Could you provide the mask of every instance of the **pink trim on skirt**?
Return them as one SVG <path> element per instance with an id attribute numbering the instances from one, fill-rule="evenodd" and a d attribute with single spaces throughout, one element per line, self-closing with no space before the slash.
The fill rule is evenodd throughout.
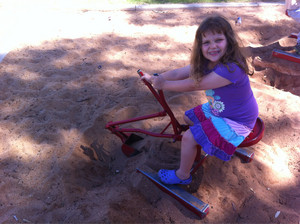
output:
<path id="1" fill-rule="evenodd" d="M 202 110 L 202 105 L 201 105 L 194 108 L 194 112 L 196 116 L 199 120 L 201 124 L 203 132 L 204 132 L 210 142 L 216 147 L 220 149 L 229 155 L 233 155 L 236 149 L 236 146 L 235 146 L 222 137 L 214 126 L 210 119 L 206 118 L 206 117 Z"/>

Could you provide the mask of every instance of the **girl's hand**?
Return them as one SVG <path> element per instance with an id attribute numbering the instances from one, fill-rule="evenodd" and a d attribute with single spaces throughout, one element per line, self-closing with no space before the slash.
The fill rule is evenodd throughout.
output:
<path id="1" fill-rule="evenodd" d="M 162 90 L 166 80 L 162 77 L 164 76 L 157 75 L 159 76 L 152 76 L 152 81 L 153 87 L 159 90 Z"/>
<path id="2" fill-rule="evenodd" d="M 165 82 L 165 79 L 161 76 L 157 75 L 159 76 L 149 75 L 148 73 L 144 73 L 144 76 L 140 78 L 143 79 L 144 79 L 153 85 L 153 87 L 160 90 L 163 89 L 163 86 Z"/>
<path id="3" fill-rule="evenodd" d="M 151 84 L 152 84 L 153 79 L 152 81 L 153 76 L 148 74 L 148 73 L 143 72 L 144 75 L 140 78 L 143 80 L 143 79 L 147 81 Z"/>

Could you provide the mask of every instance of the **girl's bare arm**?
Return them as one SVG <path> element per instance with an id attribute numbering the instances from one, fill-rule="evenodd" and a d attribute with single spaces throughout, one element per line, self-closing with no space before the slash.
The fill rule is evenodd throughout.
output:
<path id="1" fill-rule="evenodd" d="M 175 80 L 180 80 L 187 79 L 189 77 L 190 73 L 190 65 L 184 67 L 172 70 L 159 74 L 166 80 L 174 81 Z"/>
<path id="2" fill-rule="evenodd" d="M 196 82 L 196 81 L 190 78 L 188 78 L 181 80 L 175 80 L 175 81 L 163 79 L 165 78 L 160 76 L 155 77 L 151 80 L 155 88 L 165 90 L 179 92 L 185 92 L 201 90 L 213 89 L 225 86 L 231 84 L 229 80 L 224 78 L 220 76 L 214 72 L 212 72 L 202 78 L 200 82 Z"/>

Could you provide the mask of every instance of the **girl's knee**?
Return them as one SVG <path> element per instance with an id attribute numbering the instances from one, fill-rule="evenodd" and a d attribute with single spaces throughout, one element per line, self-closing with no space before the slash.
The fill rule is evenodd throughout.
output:
<path id="1" fill-rule="evenodd" d="M 193 123 L 184 113 L 184 117 L 183 118 L 187 125 L 188 124 L 190 126 L 194 125 L 193 124 Z"/>
<path id="2" fill-rule="evenodd" d="M 192 133 L 190 129 L 189 129 L 183 134 L 182 141 L 187 142 L 191 143 L 189 144 L 197 145 L 197 142 L 196 142 Z"/>

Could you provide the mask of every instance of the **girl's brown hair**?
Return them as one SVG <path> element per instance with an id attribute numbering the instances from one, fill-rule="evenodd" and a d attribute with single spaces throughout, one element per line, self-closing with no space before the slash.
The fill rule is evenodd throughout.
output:
<path id="1" fill-rule="evenodd" d="M 215 33 L 223 33 L 227 40 L 227 49 L 224 55 L 220 60 L 220 62 L 228 67 L 227 64 L 231 62 L 235 63 L 241 68 L 248 74 L 251 75 L 249 69 L 246 58 L 242 53 L 241 49 L 237 40 L 237 37 L 230 24 L 226 19 L 221 16 L 213 16 L 205 19 L 198 28 L 196 33 L 195 38 L 193 49 L 191 57 L 191 77 L 199 81 L 204 75 L 205 68 L 209 61 L 203 56 L 202 49 L 202 38 L 203 34 L 209 31 Z"/>

